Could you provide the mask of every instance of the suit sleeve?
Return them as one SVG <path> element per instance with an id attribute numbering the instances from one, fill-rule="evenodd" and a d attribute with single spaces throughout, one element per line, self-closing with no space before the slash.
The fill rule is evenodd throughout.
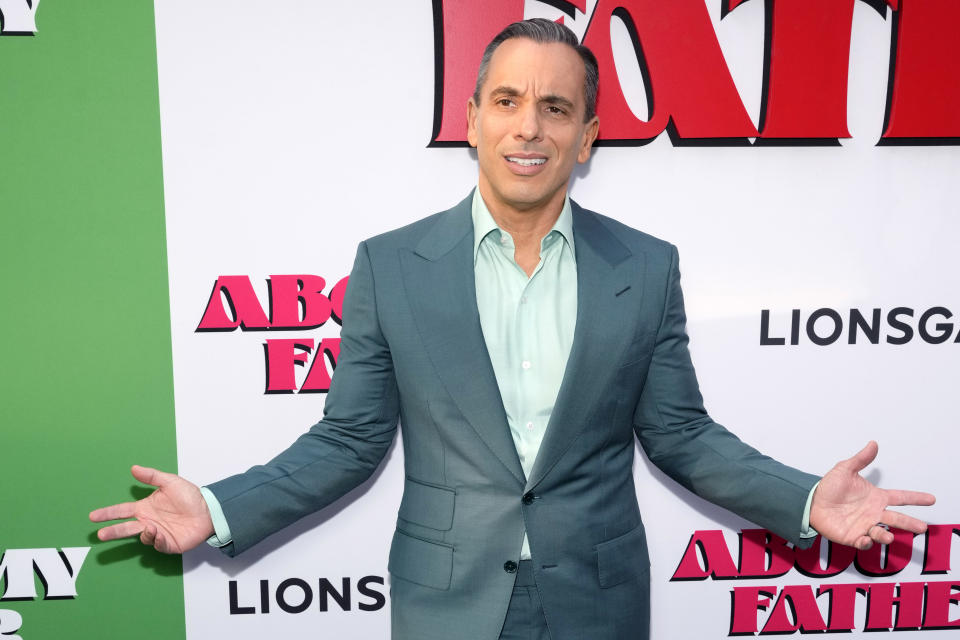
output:
<path id="1" fill-rule="evenodd" d="M 819 478 L 782 464 L 747 445 L 726 429 L 712 420 L 704 408 L 689 350 L 676 247 L 671 246 L 663 312 L 646 381 L 634 416 L 635 431 L 649 459 L 666 474 L 697 495 L 744 517 L 800 546 L 810 546 L 812 539 L 801 539 L 801 521 L 810 492 Z"/>
<path id="2" fill-rule="evenodd" d="M 344 303 L 340 355 L 325 405 L 323 418 L 283 452 L 267 463 L 207 486 L 221 504 L 232 535 L 232 542 L 221 549 L 229 555 L 240 553 L 272 533 L 329 504 L 366 480 L 381 462 L 395 436 L 399 411 L 398 390 L 390 351 L 379 324 L 373 273 L 366 244 L 361 242 L 350 277 Z"/>

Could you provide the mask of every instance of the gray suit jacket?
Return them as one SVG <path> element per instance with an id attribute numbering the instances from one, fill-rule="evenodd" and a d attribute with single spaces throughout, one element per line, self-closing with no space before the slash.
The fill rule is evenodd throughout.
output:
<path id="1" fill-rule="evenodd" d="M 322 420 L 273 461 L 209 486 L 222 505 L 234 538 L 226 552 L 239 553 L 275 531 L 328 504 L 368 478 L 385 455 L 401 418 L 406 481 L 390 554 L 392 625 L 394 639 L 496 640 L 510 597 L 524 530 L 528 533 L 536 580 L 553 640 L 647 638 L 649 625 L 649 559 L 632 474 L 635 434 L 652 462 L 691 491 L 797 543 L 803 508 L 816 477 L 782 465 L 744 444 L 705 413 L 688 350 L 676 247 L 572 204 L 578 278 L 578 308 L 575 335 L 562 386 L 530 478 L 523 476 L 480 327 L 474 284 L 470 197 L 453 208 L 360 244 L 346 295 L 340 357 Z"/>

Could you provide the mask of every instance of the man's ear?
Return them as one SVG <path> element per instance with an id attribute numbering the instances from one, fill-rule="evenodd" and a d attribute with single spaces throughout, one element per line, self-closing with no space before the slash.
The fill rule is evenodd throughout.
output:
<path id="1" fill-rule="evenodd" d="M 467 103 L 467 140 L 471 147 L 477 147 L 477 127 L 478 107 L 472 96 Z"/>
<path id="2" fill-rule="evenodd" d="M 578 153 L 577 160 L 580 163 L 585 163 L 590 158 L 592 146 L 598 135 L 599 129 L 599 117 L 595 115 L 586 126 L 584 133 L 581 147 Z"/>

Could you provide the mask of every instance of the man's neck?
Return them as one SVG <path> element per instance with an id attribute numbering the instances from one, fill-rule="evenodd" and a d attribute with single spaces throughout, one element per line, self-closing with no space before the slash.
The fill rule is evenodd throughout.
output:
<path id="1" fill-rule="evenodd" d="M 510 206 L 492 195 L 488 187 L 481 178 L 478 188 L 486 206 L 499 228 L 511 235 L 515 249 L 515 261 L 530 277 L 539 262 L 540 256 L 541 241 L 554 226 L 562 211 L 566 196 L 566 189 L 560 190 L 549 202 L 526 209 L 522 209 Z"/>

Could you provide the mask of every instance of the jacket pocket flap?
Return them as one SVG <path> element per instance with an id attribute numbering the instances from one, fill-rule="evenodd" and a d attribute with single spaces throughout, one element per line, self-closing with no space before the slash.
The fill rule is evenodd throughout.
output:
<path id="1" fill-rule="evenodd" d="M 405 481 L 404 491 L 398 514 L 401 519 L 422 526 L 440 531 L 446 531 L 451 529 L 453 522 L 455 493 L 453 489 L 421 483 L 408 477 Z"/>
<path id="2" fill-rule="evenodd" d="M 644 527 L 641 522 L 637 527 L 620 536 L 596 545 L 599 581 L 601 588 L 611 587 L 643 575 L 649 570 L 649 558 Z"/>
<path id="3" fill-rule="evenodd" d="M 431 542 L 410 536 L 399 531 L 395 531 L 389 557 L 388 570 L 394 576 L 424 586 L 442 590 L 449 589 L 452 572 L 453 548 L 449 546 Z"/>

